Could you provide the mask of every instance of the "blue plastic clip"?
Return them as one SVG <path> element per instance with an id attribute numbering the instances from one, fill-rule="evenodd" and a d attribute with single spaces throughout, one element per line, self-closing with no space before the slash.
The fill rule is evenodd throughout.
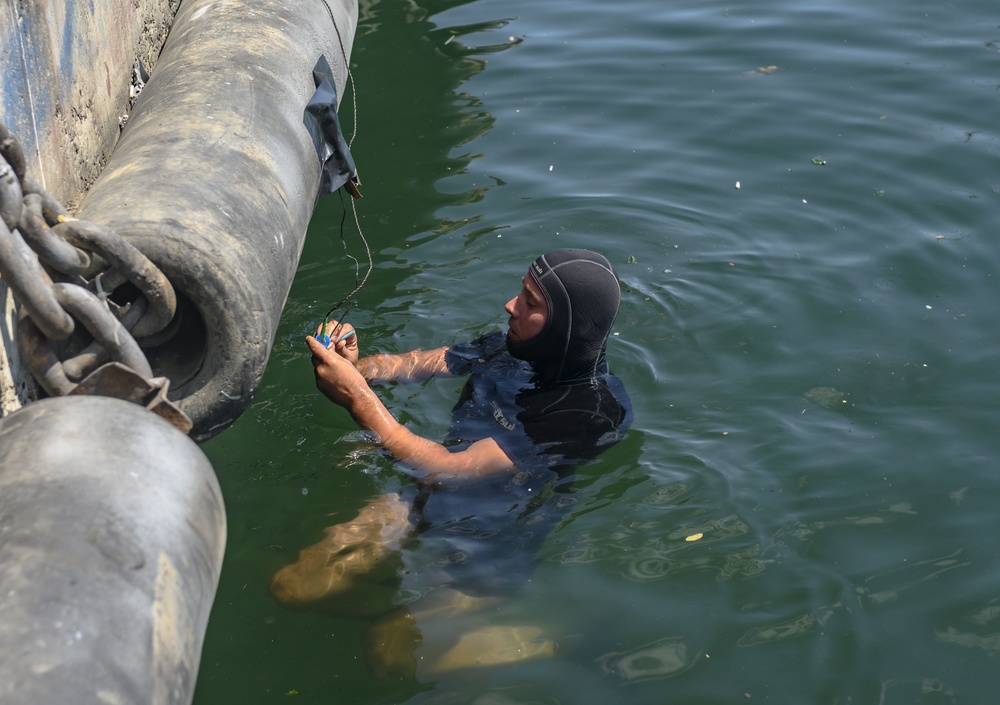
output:
<path id="1" fill-rule="evenodd" d="M 318 341 L 327 348 L 330 348 L 332 343 L 330 336 L 324 333 L 317 337 Z M 356 334 L 357 331 L 351 330 L 338 339 L 336 342 L 340 342 Z M 326 326 L 324 322 L 324 331 Z"/>

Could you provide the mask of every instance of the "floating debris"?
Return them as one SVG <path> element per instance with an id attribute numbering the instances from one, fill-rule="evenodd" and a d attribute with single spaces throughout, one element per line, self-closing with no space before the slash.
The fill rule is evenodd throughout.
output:
<path id="1" fill-rule="evenodd" d="M 751 71 L 744 72 L 744 75 L 751 76 L 755 76 L 768 75 L 777 72 L 779 69 L 779 67 L 775 65 L 770 65 L 765 67 L 757 67 L 755 70 Z"/>
<path id="2" fill-rule="evenodd" d="M 687 542 L 692 542 L 700 540 L 704 535 L 703 533 L 699 532 L 686 537 L 685 540 Z"/>
<path id="3" fill-rule="evenodd" d="M 133 69 L 133 76 L 129 88 L 129 98 L 128 109 L 131 110 L 134 106 L 139 96 L 149 79 L 149 76 L 140 58 L 136 57 L 136 65 Z M 118 117 L 119 129 L 124 129 L 129 117 L 129 112 L 125 112 Z"/>
<path id="4" fill-rule="evenodd" d="M 845 393 L 833 387 L 825 386 L 819 386 L 811 389 L 804 394 L 805 399 L 824 408 L 833 409 L 846 402 Z"/>
<path id="5" fill-rule="evenodd" d="M 141 60 L 137 56 L 136 65 L 133 70 L 133 75 L 129 90 L 130 105 L 134 105 L 149 79 L 149 76 Z"/>
<path id="6" fill-rule="evenodd" d="M 820 157 L 815 157 L 810 161 L 814 165 L 826 165 L 827 161 L 824 159 Z"/>

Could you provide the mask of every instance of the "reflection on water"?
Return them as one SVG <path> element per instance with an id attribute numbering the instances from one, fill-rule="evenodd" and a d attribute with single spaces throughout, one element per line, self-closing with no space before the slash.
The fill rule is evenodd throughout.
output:
<path id="1" fill-rule="evenodd" d="M 825 617 L 829 616 L 829 610 L 823 610 L 819 616 L 814 612 L 804 614 L 779 622 L 753 628 L 737 641 L 737 645 L 742 646 L 753 646 L 801 636 L 813 631 L 814 627 L 823 623 Z"/>
<path id="2" fill-rule="evenodd" d="M 694 570 L 709 570 L 720 580 L 736 577 L 747 577 L 763 572 L 764 565 L 759 556 L 759 547 L 755 545 L 720 551 L 710 545 L 746 535 L 749 527 L 736 516 L 728 516 L 716 520 L 706 521 L 677 530 L 672 520 L 654 521 L 630 521 L 627 529 L 623 527 L 608 537 L 584 534 L 574 537 L 573 545 L 557 558 L 562 563 L 567 565 L 599 562 L 614 562 L 624 577 L 639 581 L 659 580 L 671 574 Z M 694 534 L 703 534 L 695 546 L 685 539 Z"/>
<path id="3" fill-rule="evenodd" d="M 682 638 L 678 637 L 666 637 L 655 642 L 643 645 L 626 653 L 613 652 L 600 657 L 598 661 L 602 670 L 606 673 L 619 677 L 629 682 L 635 682 L 668 677 L 677 674 L 691 666 L 693 661 Z"/>
<path id="4" fill-rule="evenodd" d="M 948 555 L 927 560 L 918 561 L 913 564 L 894 568 L 867 578 L 857 587 L 858 593 L 865 599 L 877 604 L 898 600 L 903 592 L 921 583 L 937 578 L 947 572 L 970 566 L 972 562 L 962 559 L 960 550 Z"/>
<path id="5" fill-rule="evenodd" d="M 919 703 L 923 705 L 952 705 L 959 702 L 956 698 L 953 690 L 938 679 L 921 678 L 912 680 L 892 679 L 883 683 L 878 705 L 903 705 L 909 703 Z"/>

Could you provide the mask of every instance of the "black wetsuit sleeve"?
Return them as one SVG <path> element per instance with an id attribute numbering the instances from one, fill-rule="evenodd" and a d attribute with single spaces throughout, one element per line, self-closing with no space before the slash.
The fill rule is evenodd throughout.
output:
<path id="1" fill-rule="evenodd" d="M 470 342 L 458 344 L 449 348 L 446 352 L 445 359 L 449 373 L 456 376 L 462 376 L 470 373 L 476 366 L 487 363 L 505 351 L 506 347 L 504 334 L 498 331 L 480 337 Z"/>

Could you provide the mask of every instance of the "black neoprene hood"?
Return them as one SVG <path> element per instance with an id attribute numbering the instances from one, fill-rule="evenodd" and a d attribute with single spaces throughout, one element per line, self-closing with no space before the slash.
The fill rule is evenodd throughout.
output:
<path id="1" fill-rule="evenodd" d="M 620 285 L 612 265 L 603 255 L 584 249 L 559 249 L 538 257 L 529 267 L 529 274 L 543 293 L 548 309 L 546 321 L 542 331 L 528 341 L 514 341 L 507 337 L 507 349 L 515 357 L 532 362 L 538 371 L 549 380 L 568 380 L 588 378 L 604 371 L 606 343 L 618 312 L 620 301 Z"/>

